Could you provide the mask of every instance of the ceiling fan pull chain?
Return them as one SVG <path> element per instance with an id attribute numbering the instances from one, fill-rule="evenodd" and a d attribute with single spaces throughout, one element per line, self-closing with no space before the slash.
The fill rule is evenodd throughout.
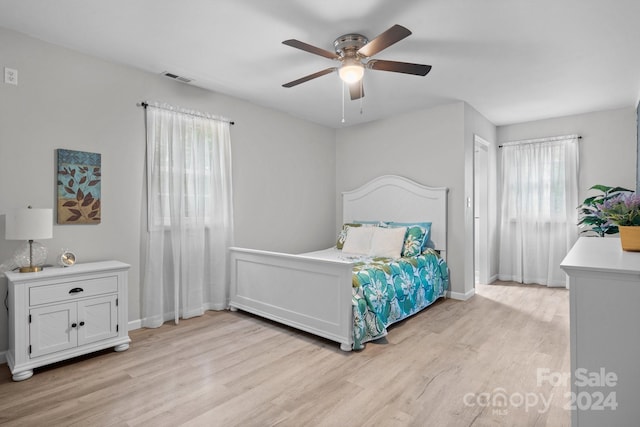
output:
<path id="1" fill-rule="evenodd" d="M 363 95 L 362 97 L 363 91 L 363 80 L 365 79 L 361 79 L 359 83 L 360 85 L 360 95 L 361 93 L 360 100 L 360 115 L 364 114 L 363 113 Z"/>
<path id="2" fill-rule="evenodd" d="M 342 81 L 341 93 L 342 107 L 342 118 L 341 123 L 345 123 L 345 83 L 346 82 Z"/>

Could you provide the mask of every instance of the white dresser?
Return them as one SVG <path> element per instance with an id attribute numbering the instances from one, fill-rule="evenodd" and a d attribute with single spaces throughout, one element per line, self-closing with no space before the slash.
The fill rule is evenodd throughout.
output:
<path id="1" fill-rule="evenodd" d="M 110 347 L 120 352 L 128 349 L 130 340 L 128 336 L 127 284 L 129 265 L 115 260 L 91 263 L 77 264 L 71 267 L 52 267 L 36 273 L 23 273 L 7 272 L 8 286 L 9 350 L 7 354 L 7 362 L 16 382 L 32 377 L 34 368 Z"/>
<path id="2" fill-rule="evenodd" d="M 570 277 L 570 329 L 571 349 L 572 423 L 572 427 L 607 426 L 640 426 L 640 253 L 622 251 L 619 238 L 581 237 L 561 263 L 561 267 Z"/>

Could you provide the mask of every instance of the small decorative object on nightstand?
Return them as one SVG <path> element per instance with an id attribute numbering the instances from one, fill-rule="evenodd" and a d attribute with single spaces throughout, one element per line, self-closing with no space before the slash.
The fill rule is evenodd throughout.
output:
<path id="1" fill-rule="evenodd" d="M 74 253 L 68 250 L 63 250 L 60 255 L 58 259 L 59 264 L 63 267 L 68 267 L 73 266 L 76 262 L 77 261 L 76 257 Z"/>

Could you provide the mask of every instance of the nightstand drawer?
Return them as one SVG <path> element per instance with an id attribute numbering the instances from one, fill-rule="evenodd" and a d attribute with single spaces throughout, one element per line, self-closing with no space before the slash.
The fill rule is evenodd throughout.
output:
<path id="1" fill-rule="evenodd" d="M 29 290 L 29 305 L 32 306 L 55 302 L 72 300 L 77 298 L 86 297 L 110 293 L 114 293 L 118 291 L 118 278 L 115 276 L 109 276 L 91 279 L 68 282 L 58 284 L 43 286 L 31 287 Z"/>

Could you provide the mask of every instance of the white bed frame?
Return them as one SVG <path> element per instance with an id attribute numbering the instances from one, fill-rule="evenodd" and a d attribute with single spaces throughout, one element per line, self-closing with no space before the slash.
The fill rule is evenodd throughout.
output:
<path id="1" fill-rule="evenodd" d="M 352 295 L 352 263 L 314 258 L 307 256 L 233 247 L 230 249 L 230 310 L 235 311 L 240 309 L 275 321 L 340 343 L 340 350 L 351 351 L 353 344 Z M 386 175 L 377 178 L 352 191 L 343 192 L 343 222 L 377 220 L 403 222 L 432 222 L 431 235 L 432 246 L 446 259 L 447 241 L 447 188 L 434 188 L 425 186 L 399 176 Z"/>

